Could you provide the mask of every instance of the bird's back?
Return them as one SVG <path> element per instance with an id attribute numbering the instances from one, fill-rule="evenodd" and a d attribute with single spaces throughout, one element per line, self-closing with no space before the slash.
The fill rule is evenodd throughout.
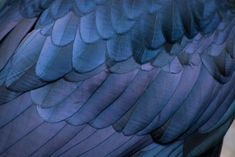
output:
<path id="1" fill-rule="evenodd" d="M 230 1 L 206 0 L 94 0 L 13 0 L 0 2 L 0 104 L 0 156 L 63 156 L 67 157 L 74 156 L 109 156 L 119 157 L 123 156 L 164 157 L 203 156 L 214 157 L 219 155 L 223 137 L 234 118 L 235 112 L 235 106 L 233 102 L 235 95 L 234 83 L 235 55 L 235 35 L 234 2 Z"/>

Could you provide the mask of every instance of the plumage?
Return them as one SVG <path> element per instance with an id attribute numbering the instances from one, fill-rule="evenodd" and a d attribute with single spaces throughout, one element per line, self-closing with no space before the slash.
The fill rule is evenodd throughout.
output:
<path id="1" fill-rule="evenodd" d="M 209 76 L 205 69 L 202 69 L 199 76 L 198 80 L 189 94 L 185 100 L 173 116 L 171 121 L 169 123 L 166 130 L 160 140 L 167 142 L 172 140 L 183 133 L 196 118 L 200 113 L 204 106 L 205 109 L 205 104 L 207 104 L 208 98 L 212 92 L 208 92 L 208 91 L 212 91 L 215 82 L 211 81 L 210 80 L 210 85 L 206 80 L 212 79 L 210 75 Z M 184 117 L 180 116 L 182 113 L 186 113 Z M 176 121 L 182 121 L 182 126 L 180 123 L 176 123 Z M 201 90 L 200 92 L 196 92 L 194 91 L 199 91 L 197 90 Z M 181 118 L 185 118 L 184 119 L 183 122 Z M 203 88 L 206 87 L 205 89 Z"/>
<path id="2" fill-rule="evenodd" d="M 144 3 L 144 0 L 129 0 L 125 1 L 127 2 L 123 1 L 123 8 L 125 9 L 123 9 L 127 17 L 130 19 L 138 18 L 145 10 L 146 8 L 146 3 Z"/>
<path id="3" fill-rule="evenodd" d="M 173 115 L 184 101 L 188 96 L 195 84 L 198 79 L 201 68 L 201 67 L 200 63 L 199 66 L 186 66 L 182 74 L 180 82 L 171 98 L 164 107 L 154 119 L 146 126 L 143 130 L 138 133 L 141 134 L 145 134 L 150 131 L 163 125 L 169 119 L 167 118 L 171 116 L 169 115 Z M 185 88 L 183 85 L 183 84 L 187 85 Z"/>
<path id="4" fill-rule="evenodd" d="M 51 14 L 49 9 L 47 9 L 44 11 L 43 12 L 38 20 L 38 26 L 40 27 L 41 26 L 42 27 L 49 24 L 53 23 L 54 21 Z"/>
<path id="5" fill-rule="evenodd" d="M 32 91 L 31 92 L 32 101 L 36 104 L 43 108 L 49 108 L 54 106 L 58 104 L 66 99 L 66 97 L 70 96 L 81 84 L 80 82 L 67 82 L 66 80 L 62 79 L 60 81 L 47 85 Z M 59 100 L 58 98 L 55 98 L 59 95 L 60 94 Z M 64 91 L 66 92 L 63 92 Z"/>
<path id="6" fill-rule="evenodd" d="M 1 117 L 0 126 L 1 128 L 8 124 L 9 123 L 22 113 L 29 108 L 32 104 L 31 100 L 28 99 L 29 93 L 27 93 L 25 94 L 20 96 L 11 102 L 10 101 L 8 105 L 4 105 L 0 106 L 1 110 Z M 11 106 L 15 106 L 13 105 L 17 105 L 16 108 L 18 105 L 18 110 L 12 110 L 15 108 Z M 20 101 L 22 103 L 15 103 L 16 101 Z"/>
<path id="7" fill-rule="evenodd" d="M 7 7 L 2 10 L 1 11 L 0 15 L 1 19 L 1 23 L 0 25 L 1 31 L 0 36 L 0 40 L 1 42 L 3 38 L 18 24 L 23 18 L 21 14 L 20 15 L 18 10 L 14 10 L 13 7 Z"/>
<path id="8" fill-rule="evenodd" d="M 111 20 L 112 26 L 116 32 L 116 33 L 121 34 L 127 32 L 129 30 L 134 26 L 135 22 L 136 21 L 127 18 L 124 13 L 122 7 L 118 7 L 121 5 L 122 5 L 122 1 L 117 0 L 113 0 L 115 1 L 112 1 L 111 11 L 110 15 L 111 13 Z"/>
<path id="9" fill-rule="evenodd" d="M 82 17 L 80 23 L 80 28 L 79 26 L 80 31 L 80 33 L 79 31 L 82 40 L 86 43 L 93 43 L 97 41 L 100 37 L 97 31 L 96 26 L 96 19 L 95 15 L 96 16 L 94 12 L 92 12 Z"/>
<path id="10" fill-rule="evenodd" d="M 96 93 L 90 97 L 88 101 L 82 107 L 78 112 L 77 115 L 77 119 L 79 119 L 80 123 L 88 122 L 95 118 L 100 112 L 106 108 L 108 108 L 110 104 L 118 98 L 125 90 L 129 84 L 135 76 L 137 72 L 138 71 L 132 71 L 134 72 L 130 72 L 124 75 L 122 74 L 110 74 L 107 79 L 103 82 L 101 87 L 97 89 Z M 114 84 L 111 88 L 110 83 L 112 83 Z M 109 94 L 105 94 L 108 92 L 109 90 Z"/>
<path id="11" fill-rule="evenodd" d="M 156 115 L 164 106 L 169 100 L 178 84 L 179 81 L 182 73 L 172 74 L 167 72 L 161 71 L 160 71 L 157 77 L 149 86 L 150 87 L 146 89 L 146 91 L 140 98 L 136 103 L 136 106 L 131 117 L 128 122 L 123 131 L 127 134 L 132 134 L 137 132 L 144 128 Z M 144 106 L 141 104 L 145 103 L 145 105 Z M 168 84 L 165 82 L 169 82 Z"/>
<path id="12" fill-rule="evenodd" d="M 4 67 L 7 68 L 8 72 L 5 83 L 7 87 L 14 88 L 12 89 L 17 88 L 14 90 L 23 91 L 30 90 L 36 87 L 39 87 L 37 83 L 42 84 L 44 83 L 38 79 L 35 73 L 35 66 L 43 45 L 45 41 L 45 37 L 41 35 L 40 34 L 38 30 L 36 30 L 27 36 L 23 42 L 18 48 L 15 54 L 11 59 L 9 63 L 8 61 L 9 67 Z M 21 89 L 16 86 L 19 85 L 23 85 L 21 84 L 26 84 L 26 86 Z M 33 78 L 37 82 L 34 84 Z M 27 86 L 27 81 L 31 81 L 30 82 Z M 20 83 L 23 82 L 25 83 Z"/>
<path id="13" fill-rule="evenodd" d="M 83 0 L 75 0 L 75 4 L 77 5 L 77 9 L 78 7 L 80 12 L 81 11 L 83 13 L 88 13 L 94 10 L 96 6 L 95 1 L 93 0 L 89 1 Z"/>
<path id="14" fill-rule="evenodd" d="M 51 37 L 47 37 L 45 42 L 40 53 L 40 55 L 36 64 L 36 75 L 40 77 L 42 79 L 48 81 L 52 81 L 57 79 L 61 77 L 72 70 L 72 59 L 71 61 L 73 47 L 72 43 L 67 45 L 63 47 L 54 45 L 54 44 Z"/>
<path id="15" fill-rule="evenodd" d="M 105 63 L 106 44 L 105 41 L 101 40 L 97 41 L 98 42 L 88 44 L 83 41 L 78 31 L 74 42 L 73 54 L 72 59 L 72 63 L 75 70 L 79 72 L 84 73 L 89 72 L 95 69 L 99 66 Z"/>
<path id="16" fill-rule="evenodd" d="M 223 138 L 234 118 L 235 108 L 234 102 L 235 92 L 233 88 L 235 65 L 234 57 L 235 53 L 234 42 L 235 29 L 234 24 L 234 4 L 228 0 L 221 1 L 211 0 L 97 0 L 2 0 L 0 4 L 0 138 L 0 156 L 87 156 L 114 157 L 129 156 L 140 157 L 159 156 L 164 157 L 219 156 Z"/>
<path id="17" fill-rule="evenodd" d="M 30 30 L 34 24 L 36 20 L 37 19 L 24 19 L 15 26 L 15 27 L 3 41 L 1 45 L 0 50 L 1 52 L 5 52 L 0 54 L 1 61 L 0 65 L 0 69 L 2 69 L 12 56 L 14 53 L 16 49 L 19 45 L 21 41 L 27 34 Z M 14 39 L 14 42 L 12 42 L 12 39 Z"/>
<path id="18" fill-rule="evenodd" d="M 114 28 L 112 26 L 110 14 L 111 10 L 111 6 L 110 5 L 106 6 L 101 6 L 103 5 L 99 6 L 98 6 L 96 10 L 96 26 L 98 34 L 104 39 L 108 39 L 114 35 Z"/>
<path id="19" fill-rule="evenodd" d="M 76 33 L 78 28 L 79 22 L 79 18 L 71 12 L 69 13 L 63 17 L 57 20 L 54 25 L 52 33 L 52 40 L 55 45 L 59 46 L 63 46 L 67 45 L 73 41 L 74 41 Z"/>
<path id="20" fill-rule="evenodd" d="M 57 19 L 64 16 L 65 15 L 72 9 L 72 3 L 66 0 L 57 0 L 53 1 L 49 7 L 50 11 L 51 14 L 54 19 Z"/>
<path id="21" fill-rule="evenodd" d="M 115 61 L 121 61 L 126 60 L 130 57 L 132 56 L 132 51 L 133 53 L 132 47 L 131 38 L 130 34 L 126 34 L 124 35 L 118 35 L 114 37 L 114 38 L 107 41 L 107 53 L 110 58 Z"/>

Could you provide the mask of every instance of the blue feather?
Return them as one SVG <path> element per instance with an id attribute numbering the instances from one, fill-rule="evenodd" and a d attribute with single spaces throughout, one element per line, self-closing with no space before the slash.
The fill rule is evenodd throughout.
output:
<path id="1" fill-rule="evenodd" d="M 88 0 L 90 1 L 84 0 L 75 0 L 76 6 L 80 11 L 80 12 L 84 13 L 88 13 L 94 10 L 96 6 L 95 1 L 93 0 Z"/>
<path id="2" fill-rule="evenodd" d="M 78 72 L 82 72 L 82 73 L 91 71 L 92 70 L 103 64 L 105 61 L 105 57 L 106 45 L 105 41 L 100 40 L 97 42 L 90 44 L 88 44 L 84 43 L 80 36 L 79 31 L 78 31 L 75 38 L 73 52 L 73 57 L 72 62 L 73 60 L 73 66 Z"/>
<path id="3" fill-rule="evenodd" d="M 125 114 L 131 107 L 135 105 L 135 103 L 138 99 L 144 92 L 154 77 L 156 77 L 156 76 L 159 71 L 159 70 L 156 70 L 156 69 L 149 72 L 140 70 L 136 75 L 135 78 L 132 82 L 122 94 L 119 98 L 114 101 L 110 106 L 100 113 L 96 119 L 92 122 L 92 125 L 98 128 L 106 127 L 113 124 Z"/>
<path id="4" fill-rule="evenodd" d="M 120 34 L 125 33 L 128 31 L 134 26 L 135 22 L 134 20 L 131 20 L 126 17 L 124 13 L 122 8 L 120 6 L 122 2 L 123 1 L 115 0 L 114 0 L 112 4 L 111 13 L 111 19 L 112 25 L 115 31 Z"/>
<path id="5" fill-rule="evenodd" d="M 115 61 L 121 61 L 126 60 L 130 57 L 132 56 L 132 47 L 131 38 L 130 34 L 127 34 L 123 35 L 118 35 L 107 41 L 107 53 L 108 57 L 109 57 Z"/>
<path id="6" fill-rule="evenodd" d="M 148 125 L 155 116 L 159 113 L 169 100 L 174 92 L 180 80 L 181 76 L 182 73 L 173 74 L 166 72 L 160 71 L 159 75 L 158 76 L 151 84 L 146 90 L 146 91 L 137 102 L 136 105 L 135 109 L 126 126 L 123 132 L 128 135 L 137 133 L 137 132 L 141 130 Z"/>
<path id="7" fill-rule="evenodd" d="M 79 19 L 77 16 L 70 12 L 71 13 L 69 13 L 63 17 L 57 20 L 54 25 L 52 33 L 52 40 L 55 45 L 60 46 L 64 46 L 71 43 L 73 41 L 74 41 L 77 30 L 78 29 Z"/>
<path id="8" fill-rule="evenodd" d="M 110 104 L 118 98 L 128 86 L 129 84 L 135 76 L 137 71 L 133 71 L 135 72 L 131 72 L 124 74 L 110 74 L 103 84 L 97 89 L 96 93 L 94 93 L 79 111 L 77 114 L 78 115 L 77 118 L 80 124 L 91 121 L 93 119 L 101 112 L 106 108 L 108 108 Z M 110 86 L 110 84 L 113 84 L 113 86 Z"/>
<path id="9" fill-rule="evenodd" d="M 28 75 L 31 80 L 34 77 L 36 77 L 34 73 L 33 75 L 34 72 L 30 72 L 34 67 L 37 62 L 37 60 L 42 49 L 43 45 L 45 41 L 45 37 L 41 35 L 39 30 L 33 32 L 29 35 L 25 39 L 17 50 L 16 54 L 13 57 L 11 62 L 11 66 L 9 68 L 9 72 L 6 79 L 6 84 L 7 86 L 11 86 L 15 84 L 19 84 L 16 82 L 24 82 L 27 84 L 27 80 L 28 82 L 29 80 L 21 78 Z M 31 83 L 33 83 L 32 85 L 35 86 L 41 85 L 41 83 L 37 84 L 39 82 L 36 80 L 35 85 L 32 80 L 32 82 L 31 82 L 24 88 L 32 88 L 30 84 Z M 29 74 L 26 73 L 28 73 L 29 71 Z"/>
<path id="10" fill-rule="evenodd" d="M 31 92 L 31 97 L 33 102 L 43 108 L 47 108 L 52 107 L 57 105 L 67 98 L 68 97 L 79 87 L 80 83 L 81 82 L 68 82 L 62 79 L 54 83 L 52 83 L 47 85 L 32 91 Z"/>
<path id="11" fill-rule="evenodd" d="M 129 19 L 133 19 L 137 18 L 144 12 L 146 8 L 146 4 L 144 0 L 126 0 L 124 1 L 123 2 L 123 9 L 126 15 Z"/>
<path id="12" fill-rule="evenodd" d="M 160 140 L 166 142 L 172 141 L 186 131 L 193 122 L 199 117 L 200 113 L 204 110 L 206 105 L 210 99 L 209 99 L 212 94 L 212 90 L 215 84 L 215 80 L 209 75 L 205 68 L 203 68 L 200 73 L 198 80 L 193 88 L 187 98 L 181 106 L 173 116 L 168 125 L 163 135 Z M 176 123 L 180 121 L 182 123 Z M 184 116 L 181 115 L 184 114 Z"/>
<path id="13" fill-rule="evenodd" d="M 52 41 L 51 37 L 47 37 L 47 38 L 43 47 L 36 66 L 36 72 L 37 76 L 38 76 L 44 80 L 49 81 L 55 80 L 63 76 L 67 73 L 72 70 L 72 60 L 71 62 L 72 54 L 72 48 L 73 50 L 72 44 L 66 45 L 65 47 L 61 47 L 55 46 L 52 42 Z"/>
<path id="14" fill-rule="evenodd" d="M 90 13 L 82 17 L 80 23 L 80 31 L 81 39 L 86 43 L 93 43 L 97 41 L 97 40 L 101 38 L 100 37 L 97 31 L 96 26 L 96 20 L 95 13 L 93 12 Z"/>
<path id="15" fill-rule="evenodd" d="M 72 3 L 70 1 L 66 0 L 54 0 L 50 6 L 50 12 L 53 18 L 56 19 L 57 19 L 67 14 L 72 8 Z"/>
<path id="16" fill-rule="evenodd" d="M 109 6 L 98 6 L 96 10 L 96 24 L 97 30 L 99 34 L 103 39 L 107 39 L 111 38 L 114 34 L 114 28 L 112 27 L 111 18 L 110 13 L 111 15 L 111 9 L 110 7 L 112 6 L 107 5 Z"/>

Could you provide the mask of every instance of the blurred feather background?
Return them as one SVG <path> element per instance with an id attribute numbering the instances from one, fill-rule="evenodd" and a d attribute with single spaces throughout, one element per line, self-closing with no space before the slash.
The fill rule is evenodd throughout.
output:
<path id="1" fill-rule="evenodd" d="M 234 121 L 232 126 L 231 126 L 224 139 L 224 143 L 222 151 L 221 157 L 235 157 L 235 123 Z"/>

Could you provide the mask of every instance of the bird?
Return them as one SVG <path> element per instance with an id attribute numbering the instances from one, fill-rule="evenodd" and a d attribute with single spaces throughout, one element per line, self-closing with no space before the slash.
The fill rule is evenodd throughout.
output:
<path id="1" fill-rule="evenodd" d="M 219 157 L 224 137 L 235 116 L 235 91 L 234 87 L 235 79 L 235 0 L 229 0 L 61 0 L 0 0 L 0 157 L 74 157 L 197 157 Z"/>

